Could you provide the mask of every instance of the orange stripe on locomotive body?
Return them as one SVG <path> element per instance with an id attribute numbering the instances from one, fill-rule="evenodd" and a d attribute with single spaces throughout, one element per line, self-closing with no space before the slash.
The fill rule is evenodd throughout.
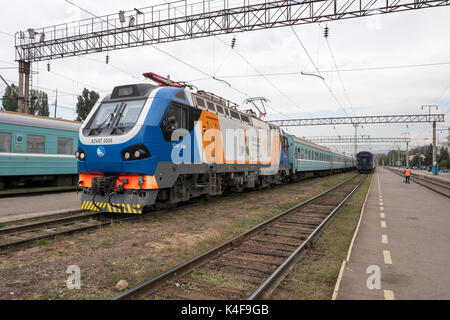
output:
<path id="1" fill-rule="evenodd" d="M 140 189 L 139 182 L 139 178 L 143 177 L 142 189 L 147 190 L 158 189 L 158 185 L 154 176 L 148 175 L 127 175 L 123 174 L 118 176 L 116 183 L 116 187 L 117 187 L 123 184 L 123 189 Z M 88 188 L 92 186 L 92 178 L 97 177 L 104 176 L 100 173 L 79 173 L 79 186 L 81 187 Z M 127 180 L 127 183 L 122 183 L 121 180 Z"/>

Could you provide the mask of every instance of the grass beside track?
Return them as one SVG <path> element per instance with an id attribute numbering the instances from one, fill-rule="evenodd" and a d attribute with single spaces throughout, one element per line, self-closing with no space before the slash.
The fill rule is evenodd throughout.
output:
<path id="1" fill-rule="evenodd" d="M 370 174 L 358 190 L 357 190 L 329 224 L 324 227 L 307 252 L 305 257 L 294 267 L 286 278 L 282 283 L 274 292 L 270 298 L 273 299 L 296 300 L 328 300 L 332 298 L 333 291 L 338 277 L 342 262 L 346 257 L 350 243 L 355 231 L 366 195 L 369 189 L 370 182 L 373 174 Z"/>

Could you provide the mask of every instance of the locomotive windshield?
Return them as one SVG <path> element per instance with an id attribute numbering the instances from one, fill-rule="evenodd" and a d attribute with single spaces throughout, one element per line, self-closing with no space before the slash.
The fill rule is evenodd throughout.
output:
<path id="1" fill-rule="evenodd" d="M 135 125 L 144 105 L 146 100 L 140 98 L 140 100 L 117 102 L 112 102 L 102 103 L 91 121 L 87 127 L 89 129 L 93 129 L 100 131 L 106 128 L 124 128 L 131 127 Z"/>

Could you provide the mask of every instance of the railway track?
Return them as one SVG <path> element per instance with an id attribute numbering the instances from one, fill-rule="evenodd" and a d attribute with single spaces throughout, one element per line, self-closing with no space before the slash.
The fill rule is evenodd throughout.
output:
<path id="1" fill-rule="evenodd" d="M 23 219 L 2 223 L 4 227 L 0 229 L 0 253 L 10 250 L 17 249 L 31 245 L 37 241 L 42 240 L 49 240 L 61 236 L 66 236 L 92 230 L 109 225 L 115 222 L 121 222 L 139 219 L 144 219 L 154 214 L 161 214 L 179 207 L 187 208 L 196 205 L 203 200 L 197 199 L 188 203 L 179 203 L 165 208 L 161 208 L 143 215 L 116 214 L 112 213 L 75 210 L 48 215 Z"/>
<path id="2" fill-rule="evenodd" d="M 76 191 L 76 186 L 54 186 L 52 187 L 41 187 L 25 188 L 21 188 L 5 190 L 0 190 L 0 197 L 15 197 L 33 194 L 34 195 L 45 193 L 68 192 L 72 192 Z"/>
<path id="3" fill-rule="evenodd" d="M 443 182 L 438 181 L 430 179 L 431 178 L 424 177 L 417 174 L 411 173 L 411 175 L 410 180 L 431 190 L 444 196 L 448 198 L 450 198 L 450 185 Z M 403 175 L 400 171 L 393 169 L 388 169 L 398 175 L 403 176 Z"/>
<path id="4" fill-rule="evenodd" d="M 134 299 L 258 299 L 269 295 L 278 285 L 304 253 L 307 247 L 322 228 L 335 214 L 362 183 L 366 176 L 355 175 L 338 185 L 292 208 L 287 210 L 244 233 L 199 256 L 195 257 L 113 298 L 115 300 Z"/>
<path id="5" fill-rule="evenodd" d="M 44 217 L 37 221 L 30 223 L 25 223 L 21 220 L 14 222 L 18 225 L 8 226 L 0 229 L 0 253 L 10 250 L 20 248 L 31 245 L 37 241 L 53 239 L 60 236 L 69 235 L 94 229 L 109 225 L 114 222 L 128 220 L 136 217 L 133 216 L 122 216 L 100 213 L 84 213 L 80 210 L 78 213 L 66 214 L 66 216 L 62 216 L 52 218 Z"/>

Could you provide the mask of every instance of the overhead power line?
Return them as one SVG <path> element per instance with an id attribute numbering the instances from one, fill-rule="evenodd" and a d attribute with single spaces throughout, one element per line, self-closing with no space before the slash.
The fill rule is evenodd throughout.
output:
<path id="1" fill-rule="evenodd" d="M 320 77 L 322 77 L 322 81 L 336 102 L 342 111 L 347 115 L 347 113 L 345 109 L 332 90 L 326 82 L 318 68 L 314 62 L 308 51 L 303 43 L 295 30 L 291 25 L 290 27 L 299 43 L 307 55 L 310 61 L 314 67 Z"/>
<path id="2" fill-rule="evenodd" d="M 355 114 L 354 112 L 352 103 L 347 92 L 347 90 L 345 86 L 340 72 L 338 69 L 338 67 L 332 50 L 328 37 L 328 26 L 325 27 L 325 31 L 320 24 L 320 22 L 318 25 L 321 30 L 325 33 L 325 39 L 331 56 L 335 67 L 335 69 L 338 74 L 339 79 L 345 95 L 349 105 L 351 109 L 353 114 Z"/>

